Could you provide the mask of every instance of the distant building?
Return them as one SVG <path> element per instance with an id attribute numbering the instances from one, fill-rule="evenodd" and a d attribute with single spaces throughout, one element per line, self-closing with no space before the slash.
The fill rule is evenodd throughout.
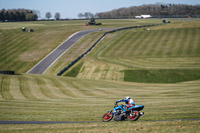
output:
<path id="1" fill-rule="evenodd" d="M 149 15 L 142 15 L 140 16 L 136 16 L 134 17 L 139 19 L 142 18 L 151 18 L 153 16 Z"/>
<path id="2" fill-rule="evenodd" d="M 140 16 L 135 16 L 135 18 L 139 19 L 143 17 Z"/>

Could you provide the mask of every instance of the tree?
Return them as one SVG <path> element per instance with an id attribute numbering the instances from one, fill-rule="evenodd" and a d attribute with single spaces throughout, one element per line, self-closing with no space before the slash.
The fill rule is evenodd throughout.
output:
<path id="1" fill-rule="evenodd" d="M 84 14 L 83 13 L 79 13 L 78 16 L 79 18 L 83 18 L 84 16 Z"/>
<path id="2" fill-rule="evenodd" d="M 52 16 L 50 12 L 47 12 L 45 15 L 45 17 L 49 20 Z"/>
<path id="3" fill-rule="evenodd" d="M 85 12 L 84 15 L 85 18 L 91 18 L 95 16 L 93 14 L 89 12 Z"/>
<path id="4" fill-rule="evenodd" d="M 56 19 L 54 20 L 59 20 L 61 16 L 59 12 L 56 12 L 54 18 Z"/>
<path id="5" fill-rule="evenodd" d="M 33 12 L 36 16 L 37 14 L 37 18 L 41 18 L 41 14 L 39 10 L 33 10 Z"/>

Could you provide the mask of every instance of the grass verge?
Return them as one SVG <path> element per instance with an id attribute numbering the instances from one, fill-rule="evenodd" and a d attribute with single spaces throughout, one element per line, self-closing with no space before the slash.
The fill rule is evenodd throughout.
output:
<path id="1" fill-rule="evenodd" d="M 83 64 L 83 62 L 79 62 L 81 63 L 76 64 L 76 66 L 75 66 L 70 70 L 68 70 L 70 71 L 63 76 L 73 77 L 76 77 L 78 74 Z"/>

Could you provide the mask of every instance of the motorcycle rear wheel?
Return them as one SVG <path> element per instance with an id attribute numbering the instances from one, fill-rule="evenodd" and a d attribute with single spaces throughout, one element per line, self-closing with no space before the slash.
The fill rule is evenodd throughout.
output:
<path id="1" fill-rule="evenodd" d="M 139 111 L 135 110 L 134 110 L 131 117 L 131 113 L 127 118 L 128 120 L 135 121 L 139 119 L 140 115 Z"/>
<path id="2" fill-rule="evenodd" d="M 109 112 L 108 112 L 104 114 L 102 118 L 103 123 L 104 122 L 108 122 L 112 120 L 113 116 L 113 114 Z"/>

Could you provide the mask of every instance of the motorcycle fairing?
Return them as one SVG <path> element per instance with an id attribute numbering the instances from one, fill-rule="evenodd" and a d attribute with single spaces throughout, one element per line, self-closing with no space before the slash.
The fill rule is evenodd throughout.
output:
<path id="1" fill-rule="evenodd" d="M 128 109 L 128 110 L 132 110 L 133 109 L 139 111 L 140 111 L 145 107 L 142 105 L 136 105 L 134 106 L 133 106 L 129 108 Z"/>
<path id="2" fill-rule="evenodd" d="M 125 111 L 125 109 L 120 106 L 117 106 L 113 108 L 113 111 L 116 111 L 118 109 L 122 109 L 122 111 Z"/>

